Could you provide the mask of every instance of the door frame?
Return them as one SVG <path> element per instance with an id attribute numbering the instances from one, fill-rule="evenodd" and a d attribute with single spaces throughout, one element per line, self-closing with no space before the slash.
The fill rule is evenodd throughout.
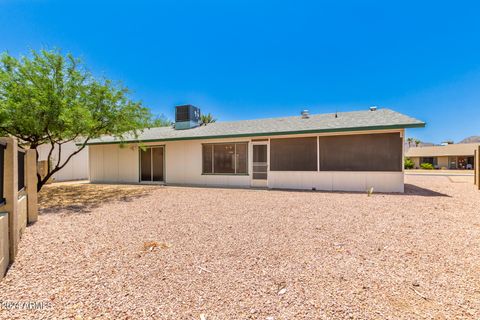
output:
<path id="1" fill-rule="evenodd" d="M 268 187 L 268 180 L 270 173 L 270 139 L 265 139 L 267 140 L 257 141 L 253 141 L 251 142 L 252 148 L 252 166 L 251 173 L 252 171 L 251 182 L 251 186 L 253 187 L 257 187 L 264 188 Z M 255 179 L 253 178 L 254 170 L 254 146 L 256 145 L 266 145 L 267 149 L 267 179 Z"/>
<path id="2" fill-rule="evenodd" d="M 141 154 L 142 150 L 139 146 L 138 159 L 138 173 L 139 175 L 138 180 L 140 184 L 165 184 L 166 178 L 166 146 L 164 145 L 148 145 L 143 147 L 148 148 L 163 148 L 163 169 L 162 167 L 163 173 L 163 179 L 162 181 L 142 180 L 141 171 L 142 170 L 141 163 Z M 151 158 L 151 175 L 153 178 L 153 158 Z M 153 151 L 150 156 L 153 157 Z"/>

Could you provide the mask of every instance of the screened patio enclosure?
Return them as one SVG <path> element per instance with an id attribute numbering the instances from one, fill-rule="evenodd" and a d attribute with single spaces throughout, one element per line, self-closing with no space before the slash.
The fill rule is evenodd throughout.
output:
<path id="1" fill-rule="evenodd" d="M 270 171 L 304 171 L 308 172 L 315 171 L 352 171 L 363 172 L 368 171 L 401 172 L 403 155 L 402 146 L 402 138 L 399 133 L 383 133 L 381 134 L 373 134 L 326 136 L 295 138 L 270 139 Z"/>

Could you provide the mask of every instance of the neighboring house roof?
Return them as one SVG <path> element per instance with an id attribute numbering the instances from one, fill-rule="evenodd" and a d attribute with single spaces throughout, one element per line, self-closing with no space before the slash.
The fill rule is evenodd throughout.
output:
<path id="1" fill-rule="evenodd" d="M 176 130 L 172 127 L 162 127 L 147 129 L 140 133 L 136 139 L 133 135 L 126 136 L 123 141 L 111 136 L 107 136 L 89 141 L 89 144 L 102 144 L 126 142 L 137 142 L 206 139 L 231 137 L 268 136 L 272 135 L 295 134 L 350 131 L 391 129 L 417 127 L 424 127 L 425 123 L 421 121 L 388 109 L 381 109 L 374 111 L 337 112 L 337 117 L 333 114 L 324 114 L 310 115 L 308 119 L 300 116 L 227 122 L 216 122 L 190 129 L 182 130 Z"/>
<path id="2" fill-rule="evenodd" d="M 421 147 L 412 147 L 405 153 L 406 157 L 427 157 L 450 156 L 474 156 L 474 150 L 479 148 L 480 143 L 473 143 L 471 144 L 451 144 L 443 146 Z"/>

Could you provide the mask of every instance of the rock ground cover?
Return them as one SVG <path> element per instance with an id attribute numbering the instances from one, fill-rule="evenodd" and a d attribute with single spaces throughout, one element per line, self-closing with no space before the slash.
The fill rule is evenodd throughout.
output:
<path id="1" fill-rule="evenodd" d="M 475 191 L 469 177 L 406 176 L 406 194 L 351 193 L 146 186 L 72 185 L 48 185 L 41 195 L 41 214 L 38 222 L 28 228 L 23 237 L 17 259 L 0 285 L 0 319 L 90 319 L 344 319 L 423 319 L 480 318 L 480 192 Z M 45 301 L 45 308 L 37 310 L 7 309 L 5 302 Z"/>

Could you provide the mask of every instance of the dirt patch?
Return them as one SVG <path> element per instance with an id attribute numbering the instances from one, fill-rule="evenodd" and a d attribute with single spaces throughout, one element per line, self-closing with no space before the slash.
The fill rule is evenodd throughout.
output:
<path id="1" fill-rule="evenodd" d="M 70 183 L 68 184 L 60 183 L 56 184 L 45 185 L 39 194 L 39 202 L 40 214 L 57 213 L 80 213 L 89 212 L 95 208 L 113 201 L 123 201 L 127 202 L 148 195 L 151 190 L 159 187 L 156 186 L 117 185 L 95 184 L 78 184 Z"/>

